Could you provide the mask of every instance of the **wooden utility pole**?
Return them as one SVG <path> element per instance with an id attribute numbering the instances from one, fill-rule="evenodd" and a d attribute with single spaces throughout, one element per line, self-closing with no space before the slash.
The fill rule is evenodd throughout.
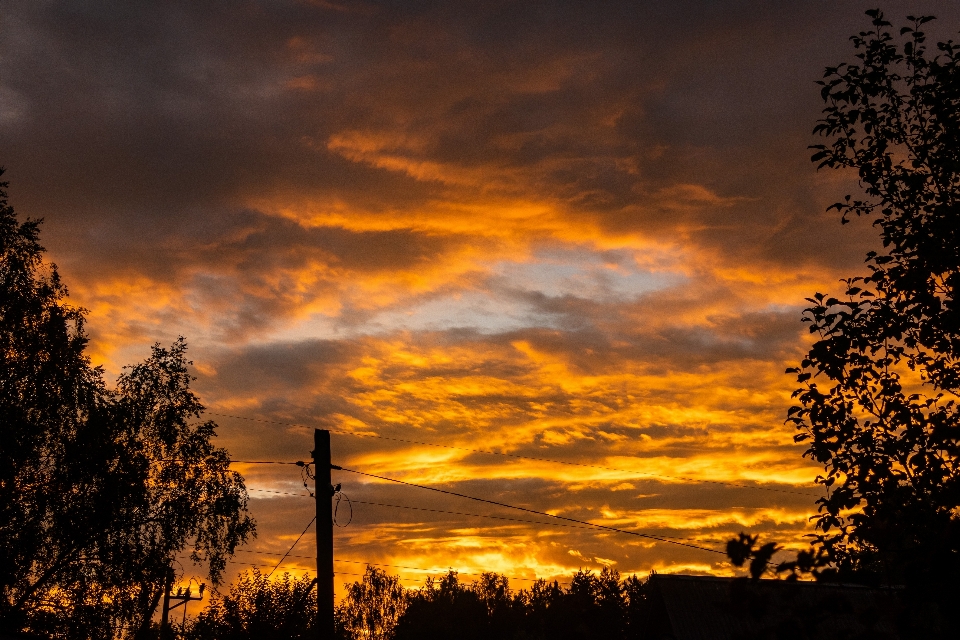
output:
<path id="1" fill-rule="evenodd" d="M 317 562 L 317 627 L 319 640 L 334 640 L 334 603 L 333 526 L 333 490 L 331 476 L 331 460 L 330 433 L 326 430 L 315 429 L 315 448 L 313 452 L 315 475 Z"/>

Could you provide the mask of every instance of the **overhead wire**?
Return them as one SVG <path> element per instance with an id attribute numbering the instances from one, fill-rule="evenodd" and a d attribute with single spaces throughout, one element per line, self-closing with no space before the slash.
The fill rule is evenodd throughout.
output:
<path id="1" fill-rule="evenodd" d="M 275 565 L 267 563 L 256 563 L 246 562 L 234 560 L 226 560 L 230 564 L 235 564 L 252 566 L 257 567 L 271 567 Z M 315 573 L 317 571 L 315 569 L 305 568 L 307 569 L 298 568 L 298 570 L 313 572 Z M 299 557 L 305 557 L 303 556 L 296 556 Z M 273 555 L 279 555 L 278 553 Z"/>
<path id="2" fill-rule="evenodd" d="M 241 464 L 269 464 L 292 465 L 297 465 L 297 462 L 281 461 L 259 461 L 239 460 L 231 459 L 226 461 L 227 463 L 232 464 L 236 463 Z M 181 459 L 171 458 L 173 459 L 160 459 L 159 462 L 196 462 L 195 460 Z"/>
<path id="3" fill-rule="evenodd" d="M 352 500 L 353 503 L 373 506 L 422 511 L 445 514 L 491 519 L 522 523 L 578 529 L 593 529 L 595 525 L 585 525 L 569 524 L 561 522 L 546 522 L 492 515 L 461 512 L 421 507 L 357 500 Z M 287 495 L 297 497 L 313 497 L 306 494 L 299 494 L 261 489 L 247 489 L 251 491 L 257 491 Z M 701 541 L 695 538 L 672 536 L 661 536 L 665 538 L 680 540 Z"/>
<path id="4" fill-rule="evenodd" d="M 406 505 L 399 505 L 384 503 L 355 500 L 356 504 L 364 504 L 372 506 L 377 506 L 430 512 L 472 517 L 476 517 L 532 524 L 551 526 L 557 526 L 582 529 L 588 529 L 591 527 L 555 522 L 543 522 L 500 516 L 481 514 L 476 514 L 435 509 L 423 507 L 417 507 Z"/>
<path id="5" fill-rule="evenodd" d="M 375 566 L 395 568 L 428 572 L 433 573 L 440 573 L 444 570 L 408 566 L 404 565 L 399 565 L 352 560 L 334 558 L 334 562 L 341 562 L 355 564 L 363 564 Z M 458 574 L 480 576 L 484 575 L 482 573 L 456 570 L 451 568 L 446 571 L 452 571 Z M 512 576 L 508 576 L 504 575 L 504 577 L 514 580 L 536 582 L 540 578 L 527 578 Z"/>
<path id="6" fill-rule="evenodd" d="M 758 485 L 752 485 L 721 481 L 631 470 L 601 465 L 590 464 L 488 450 L 476 449 L 380 435 L 376 434 L 364 434 L 334 429 L 328 429 L 332 433 L 362 438 L 372 438 L 417 445 L 426 446 L 508 457 L 519 459 L 603 470 L 657 478 L 718 485 L 738 488 L 762 490 L 767 491 L 814 497 L 819 497 L 811 492 L 796 491 Z M 309 427 L 303 424 L 261 419 L 207 411 L 208 415 L 279 425 Z"/>
<path id="7" fill-rule="evenodd" d="M 333 561 L 354 564 L 362 564 L 383 567 L 387 567 L 428 572 L 437 574 L 445 572 L 444 570 L 410 566 L 341 559 L 335 558 Z M 238 561 L 233 559 L 226 561 L 230 564 L 258 567 L 269 567 L 274 565 L 267 563 L 258 563 Z M 513 576 L 503 576 L 513 580 L 536 582 L 540 578 L 525 578 Z M 458 574 L 477 576 L 483 575 L 480 573 L 449 569 L 445 571 L 453 571 Z M 366 574 L 349 573 L 345 572 L 335 571 L 335 575 L 346 575 L 363 576 Z M 297 571 L 302 571 L 316 573 L 316 569 L 296 567 Z M 287 556 L 308 559 L 314 559 L 307 556 Z M 238 550 L 253 553 L 262 553 L 256 551 Z M 277 554 L 267 554 L 270 555 L 279 555 Z"/>
<path id="8" fill-rule="evenodd" d="M 333 562 L 339 562 L 353 564 L 361 564 L 374 566 L 395 568 L 428 572 L 435 573 L 440 573 L 445 571 L 441 569 L 407 566 L 409 565 L 399 565 L 337 558 L 335 557 Z M 277 556 L 277 553 L 255 550 L 238 549 L 237 551 L 248 553 Z M 448 568 L 446 571 L 453 571 L 458 574 L 469 575 L 484 575 L 481 573 L 457 570 Z M 528 578 L 504 575 L 509 579 L 535 582 L 540 578 Z M 268 564 L 247 563 L 240 561 L 229 560 L 235 564 L 242 564 L 256 566 L 272 566 Z M 288 557 L 303 559 L 315 559 L 311 556 L 289 555 Z M 312 569 L 307 569 L 310 571 L 316 571 Z"/>
<path id="9" fill-rule="evenodd" d="M 339 466 L 333 465 L 334 469 L 383 480 L 395 483 L 449 495 L 511 509 L 532 513 L 538 515 L 567 521 L 595 528 L 656 540 L 662 542 L 696 549 L 726 556 L 726 552 L 669 538 L 592 523 L 588 521 L 552 514 L 528 508 L 451 491 L 419 484 Z"/>
<path id="10" fill-rule="evenodd" d="M 272 490 L 263 489 L 255 488 L 247 488 L 247 491 L 253 491 L 269 493 L 292 496 L 301 497 L 314 498 L 315 496 L 311 494 L 295 493 Z"/>
<path id="11" fill-rule="evenodd" d="M 245 549 L 236 549 L 235 552 L 250 553 L 264 555 L 270 555 L 275 557 L 280 555 L 279 553 L 266 551 Z M 315 560 L 315 556 L 288 554 L 287 557 L 291 558 Z M 231 562 L 235 562 L 239 563 L 239 561 L 228 560 Z M 261 565 L 264 566 L 272 566 L 270 565 Z"/>
<path id="12" fill-rule="evenodd" d="M 417 507 L 360 501 L 354 502 L 377 506 L 408 509 L 473 517 L 477 517 L 533 524 L 598 529 L 640 537 L 726 556 L 723 551 L 681 541 L 693 539 L 662 536 L 623 529 L 558 515 L 451 491 L 409 482 L 334 465 L 336 469 L 382 480 L 530 513 L 541 516 L 573 523 L 579 527 L 555 522 L 541 522 L 496 516 L 464 513 Z M 639 475 L 751 489 L 757 489 L 802 495 L 812 494 L 766 487 L 642 472 L 617 468 L 493 451 L 454 446 L 371 434 L 362 434 L 338 430 L 329 430 L 334 433 L 358 437 L 367 437 L 427 446 L 444 448 L 544 462 L 614 471 Z M 301 424 L 259 419 L 207 411 L 211 415 L 258 422 L 291 426 L 307 426 Z M 280 464 L 305 466 L 303 462 L 274 461 L 251 461 L 231 460 L 231 462 L 254 464 Z M 270 575 L 279 567 L 316 519 L 314 517 L 278 564 L 271 570 Z M 308 495 L 261 489 L 251 490 L 291 496 L 313 497 L 312 493 Z"/>
<path id="13" fill-rule="evenodd" d="M 340 489 L 339 483 L 336 487 L 334 497 L 335 499 L 335 503 L 333 511 L 333 522 L 334 526 L 342 528 L 349 526 L 353 519 L 353 504 L 349 497 Z M 338 513 L 342 498 L 346 500 L 349 507 L 349 518 L 346 524 L 341 525 L 338 521 Z"/>
<path id="14" fill-rule="evenodd" d="M 241 562 L 243 561 L 228 560 L 227 563 L 257 567 L 265 567 L 272 566 L 269 564 Z M 336 571 L 333 575 L 345 575 L 358 576 L 362 577 L 365 574 L 342 572 Z M 301 571 L 316 573 L 316 569 L 297 569 Z M 217 595 L 221 595 L 218 591 Z M 269 573 L 267 577 L 269 577 Z"/>
<path id="15" fill-rule="evenodd" d="M 485 514 L 481 514 L 458 512 L 406 505 L 400 505 L 385 503 L 354 500 L 355 503 L 375 506 L 422 511 L 499 520 L 530 524 L 578 529 L 594 529 L 597 525 L 592 524 L 582 525 L 559 522 L 548 522 L 538 521 Z M 662 536 L 662 537 L 675 540 L 683 540 L 698 541 L 698 539 L 673 536 Z"/>
<path id="16" fill-rule="evenodd" d="M 459 512 L 405 505 L 400 505 L 359 500 L 352 500 L 353 503 L 374 506 L 423 511 L 436 513 L 502 520 L 524 523 L 584 529 L 589 529 L 590 527 L 579 525 L 575 525 L 553 522 L 544 522 L 490 515 Z M 298 497 L 313 497 L 306 494 L 298 494 L 261 489 L 247 489 L 250 491 L 259 491 L 293 496 Z"/>
<path id="17" fill-rule="evenodd" d="M 288 550 L 274 568 L 270 572 L 267 576 L 269 578 L 276 570 L 282 563 L 286 558 L 289 553 L 293 550 L 302 538 L 310 527 L 316 520 L 316 516 L 314 516 Z"/>

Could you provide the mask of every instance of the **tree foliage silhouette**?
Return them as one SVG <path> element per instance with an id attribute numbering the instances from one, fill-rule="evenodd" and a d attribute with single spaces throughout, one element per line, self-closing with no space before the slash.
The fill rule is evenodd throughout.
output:
<path id="1" fill-rule="evenodd" d="M 462 582 L 453 570 L 438 580 L 429 577 L 421 589 L 409 593 L 409 605 L 396 624 L 395 640 L 417 639 L 422 640 L 457 638 L 483 640 L 492 639 L 611 640 L 642 637 L 650 615 L 645 584 L 634 576 L 623 581 L 615 570 L 604 568 L 599 575 L 582 570 L 573 575 L 569 587 L 563 590 L 557 582 L 536 581 L 530 588 L 511 592 L 507 577 L 494 573 L 486 573 L 470 585 Z"/>
<path id="2" fill-rule="evenodd" d="M 63 638 L 111 638 L 122 628 L 145 634 L 166 582 L 173 577 L 173 557 L 188 550 L 194 562 L 205 562 L 212 581 L 217 582 L 233 549 L 254 533 L 254 523 L 246 514 L 247 495 L 241 476 L 229 470 L 228 452 L 211 444 L 216 424 L 196 421 L 204 408 L 191 391 L 183 338 L 168 349 L 155 346 L 149 359 L 125 371 L 114 390 L 105 386 L 102 369 L 93 367 L 86 356 L 85 312 L 66 303 L 67 292 L 54 265 L 44 263 L 38 221 L 19 222 L 6 197 L 6 183 L 0 183 L 0 411 L 5 429 L 0 466 L 0 626 Z"/>
<path id="3" fill-rule="evenodd" d="M 833 204 L 844 224 L 857 217 L 868 219 L 878 229 L 883 249 L 866 254 L 867 275 L 846 279 L 844 296 L 814 295 L 803 319 L 818 338 L 798 367 L 787 371 L 798 376 L 797 405 L 789 409 L 788 419 L 799 431 L 794 440 L 807 444 L 805 455 L 824 465 L 825 473 L 816 480 L 828 490 L 818 502 L 814 547 L 779 568 L 794 575 L 813 574 L 821 578 L 907 585 L 911 607 L 927 608 L 926 618 L 945 622 L 952 605 L 932 613 L 928 607 L 951 602 L 957 591 L 952 579 L 960 565 L 960 408 L 956 403 L 960 379 L 960 181 L 960 47 L 949 40 L 930 47 L 923 29 L 934 18 L 907 16 L 908 24 L 897 31 L 879 10 L 867 11 L 872 27 L 851 37 L 857 61 L 828 68 L 820 85 L 825 107 L 814 132 L 826 140 L 812 147 L 819 167 L 856 172 L 864 193 Z M 756 539 L 744 535 L 730 543 L 731 557 L 741 564 L 761 551 L 752 549 Z"/>
<path id="4" fill-rule="evenodd" d="M 407 595 L 398 577 L 388 575 L 385 571 L 368 565 L 361 581 L 355 582 L 347 587 L 346 597 L 336 612 L 339 623 L 344 629 L 348 637 L 363 638 L 370 640 L 389 640 L 398 621 L 406 609 Z"/>
<path id="5" fill-rule="evenodd" d="M 572 576 L 567 590 L 554 581 L 536 580 L 530 588 L 512 591 L 507 576 L 488 571 L 471 583 L 462 582 L 454 570 L 438 578 L 428 577 L 420 589 L 404 589 L 398 577 L 368 565 L 362 579 L 346 586 L 346 595 L 335 611 L 336 637 L 345 640 L 467 639 L 488 640 L 611 640 L 648 637 L 652 612 L 649 585 L 634 575 L 622 580 L 618 572 L 605 567 L 600 574 L 581 570 Z M 315 583 L 307 578 L 292 579 L 286 574 L 272 581 L 255 570 L 242 575 L 227 595 L 217 594 L 189 628 L 185 638 L 220 640 L 245 640 L 249 638 L 297 638 L 315 636 Z"/>
<path id="6" fill-rule="evenodd" d="M 316 637 L 316 598 L 313 581 L 309 577 L 293 578 L 288 573 L 271 580 L 257 569 L 242 575 L 227 595 L 215 595 L 210 603 L 192 623 L 185 637 L 200 640 L 296 640 Z"/>
<path id="7" fill-rule="evenodd" d="M 816 293 L 804 318 L 819 338 L 797 370 L 799 404 L 789 410 L 789 419 L 800 431 L 795 440 L 809 444 L 806 454 L 824 465 L 826 473 L 817 480 L 831 491 L 819 503 L 817 543 L 825 549 L 839 572 L 867 572 L 887 580 L 903 581 L 914 571 L 936 571 L 940 562 L 960 551 L 960 528 L 955 514 L 960 502 L 960 413 L 956 400 L 960 384 L 960 308 L 957 296 L 960 274 L 960 50 L 952 41 L 938 43 L 933 53 L 928 49 L 922 27 L 933 18 L 916 17 L 896 35 L 880 11 L 869 11 L 873 27 L 852 38 L 858 62 L 828 69 L 821 85 L 826 107 L 815 132 L 827 138 L 812 157 L 821 167 L 856 170 L 866 193 L 864 199 L 849 197 L 834 205 L 845 223 L 852 216 L 868 217 L 879 230 L 884 250 L 867 254 L 868 276 L 849 278 L 843 299 Z"/>

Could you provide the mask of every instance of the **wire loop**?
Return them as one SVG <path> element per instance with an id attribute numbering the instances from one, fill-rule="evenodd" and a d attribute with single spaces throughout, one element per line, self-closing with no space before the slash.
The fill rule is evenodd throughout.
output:
<path id="1" fill-rule="evenodd" d="M 333 518 L 333 524 L 338 527 L 345 528 L 352 522 L 353 514 L 352 503 L 347 495 L 342 490 L 337 489 L 334 495 L 335 500 Z M 349 518 L 345 524 L 340 525 L 337 518 L 338 510 L 340 505 L 341 499 L 345 499 L 349 508 Z"/>

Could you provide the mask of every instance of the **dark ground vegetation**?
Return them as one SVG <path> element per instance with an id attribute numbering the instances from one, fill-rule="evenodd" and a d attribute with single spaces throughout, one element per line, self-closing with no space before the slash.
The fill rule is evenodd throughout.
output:
<path id="1" fill-rule="evenodd" d="M 539 580 L 520 590 L 511 590 L 508 577 L 494 573 L 483 574 L 477 581 L 465 582 L 453 571 L 439 578 L 428 578 L 421 589 L 402 589 L 397 578 L 369 566 L 362 580 L 349 586 L 347 596 L 337 610 L 338 637 L 342 640 L 446 640 L 454 638 L 465 640 L 622 640 L 648 637 L 643 630 L 648 613 L 645 582 L 634 576 L 623 578 L 614 570 L 604 569 L 600 574 L 579 570 L 566 585 Z M 316 600 L 301 597 L 310 584 L 309 579 L 293 580 L 288 577 L 273 585 L 256 571 L 242 578 L 229 594 L 219 597 L 184 634 L 191 640 L 243 640 L 315 637 L 313 615 Z M 290 612 L 280 620 L 276 617 L 279 611 Z"/>

